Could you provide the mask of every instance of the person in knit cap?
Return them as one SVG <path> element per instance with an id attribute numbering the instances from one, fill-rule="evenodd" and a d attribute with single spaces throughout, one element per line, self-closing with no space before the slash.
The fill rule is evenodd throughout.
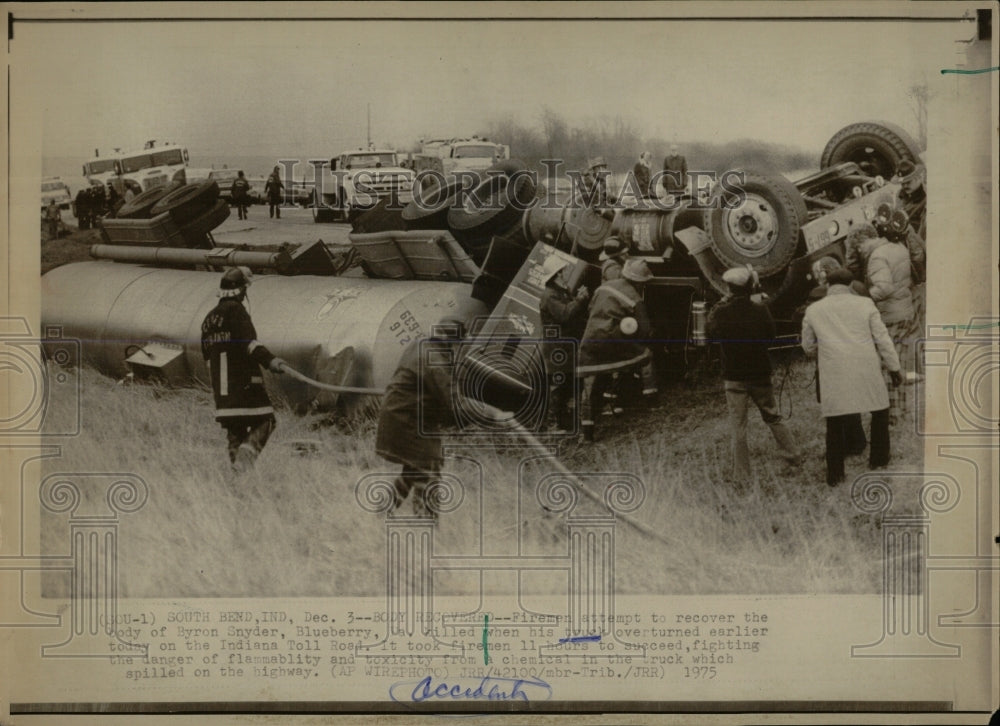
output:
<path id="1" fill-rule="evenodd" d="M 776 335 L 775 324 L 767 308 L 751 299 L 751 295 L 758 282 L 756 273 L 749 267 L 738 267 L 727 270 L 722 277 L 728 288 L 728 295 L 713 308 L 708 318 L 706 330 L 708 337 L 721 345 L 724 374 L 724 387 L 729 414 L 730 434 L 734 479 L 745 482 L 751 475 L 749 450 L 747 440 L 748 405 L 752 402 L 769 428 L 777 444 L 779 456 L 796 463 L 800 456 L 798 446 L 778 410 L 775 400 L 771 378 L 772 370 L 768 349 L 774 342 Z"/>

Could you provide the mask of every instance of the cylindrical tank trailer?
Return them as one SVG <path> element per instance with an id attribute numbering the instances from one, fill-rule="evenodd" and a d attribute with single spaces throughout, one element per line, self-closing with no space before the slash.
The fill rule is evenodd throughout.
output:
<path id="1" fill-rule="evenodd" d="M 354 369 L 344 385 L 382 388 L 389 382 L 408 343 L 431 332 L 431 326 L 446 316 L 463 315 L 476 304 L 469 297 L 468 283 L 376 280 L 359 277 L 262 275 L 255 277 L 248 293 L 248 303 L 259 340 L 296 369 L 311 377 L 320 377 L 325 364 L 345 348 L 353 347 Z M 41 280 L 42 328 L 62 327 L 62 337 L 82 340 L 83 360 L 108 375 L 123 376 L 130 371 L 124 359 L 153 342 L 177 351 L 161 372 L 170 381 L 194 380 L 209 382 L 208 370 L 202 358 L 200 328 L 205 315 L 218 303 L 219 273 L 168 269 L 101 261 L 66 264 L 47 273 Z M 291 405 L 299 406 L 315 400 L 318 391 L 286 376 L 275 377 L 275 383 Z"/>

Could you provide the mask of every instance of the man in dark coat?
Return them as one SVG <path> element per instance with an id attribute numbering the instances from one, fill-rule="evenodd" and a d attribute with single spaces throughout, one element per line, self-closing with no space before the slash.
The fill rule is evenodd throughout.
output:
<path id="1" fill-rule="evenodd" d="M 268 200 L 269 208 L 269 217 L 280 219 L 280 209 L 282 202 L 282 192 L 284 188 L 280 175 L 280 166 L 275 166 L 271 174 L 266 181 L 264 192 Z"/>
<path id="2" fill-rule="evenodd" d="M 662 182 L 664 188 L 668 194 L 676 194 L 681 193 L 687 188 L 687 174 L 688 170 L 687 165 L 686 158 L 679 153 L 678 146 L 675 144 L 670 147 L 670 154 L 664 158 Z"/>
<path id="3" fill-rule="evenodd" d="M 400 506 L 410 493 L 414 491 L 413 510 L 417 516 L 436 518 L 432 486 L 439 479 L 444 459 L 440 433 L 456 424 L 453 391 L 456 353 L 455 348 L 463 333 L 462 322 L 446 318 L 437 326 L 432 339 L 414 341 L 406 349 L 383 397 L 376 435 L 376 452 L 385 459 L 402 465 L 402 470 L 394 483 L 396 508 Z"/>
<path id="4" fill-rule="evenodd" d="M 639 159 L 633 168 L 633 173 L 636 183 L 636 188 L 640 190 L 641 196 L 646 197 L 654 196 L 650 188 L 651 173 L 649 152 L 641 152 Z"/>
<path id="5" fill-rule="evenodd" d="M 587 320 L 587 303 L 590 291 L 584 286 L 580 286 L 574 294 L 567 286 L 562 273 L 566 263 L 553 255 L 546 260 L 546 275 L 545 288 L 540 298 L 539 311 L 543 328 L 557 327 L 559 331 L 558 338 L 579 341 L 583 335 Z M 568 405 L 573 395 L 575 381 L 572 360 L 567 358 L 565 364 L 548 370 L 550 384 L 549 413 L 554 416 L 559 429 L 566 430 L 573 428 L 569 419 Z M 546 355 L 546 361 L 551 357 Z"/>
<path id="6" fill-rule="evenodd" d="M 594 207 L 606 207 L 610 202 L 607 186 L 610 171 L 607 163 L 603 156 L 598 156 L 588 160 L 587 168 L 580 177 L 580 186 L 574 185 L 574 204 L 579 206 Z"/>
<path id="7" fill-rule="evenodd" d="M 649 351 L 646 344 L 652 334 L 652 328 L 643 298 L 644 284 L 654 277 L 644 260 L 633 258 L 625 262 L 621 278 L 609 281 L 597 288 L 591 300 L 589 315 L 579 353 L 579 361 L 584 378 L 581 405 L 581 426 L 586 442 L 594 439 L 595 420 L 603 405 L 603 398 L 611 383 L 613 372 L 642 366 L 643 394 L 650 401 L 658 394 Z"/>
<path id="8" fill-rule="evenodd" d="M 76 195 L 74 202 L 74 209 L 75 215 L 78 221 L 78 230 L 89 230 L 92 226 L 91 215 L 92 196 L 89 188 L 79 189 Z"/>
<path id="9" fill-rule="evenodd" d="M 782 457 L 791 461 L 798 461 L 799 450 L 776 405 L 771 379 L 772 369 L 768 351 L 776 336 L 775 323 L 766 307 L 753 301 L 751 295 L 756 278 L 751 270 L 745 267 L 727 270 L 723 277 L 730 294 L 713 308 L 707 322 L 706 331 L 709 338 L 721 344 L 724 373 L 724 386 L 729 414 L 734 479 L 745 482 L 751 475 L 747 431 L 748 405 L 751 400 L 771 430 Z"/>
<path id="10" fill-rule="evenodd" d="M 899 200 L 911 223 L 922 240 L 926 238 L 926 205 L 927 201 L 925 185 L 926 177 L 926 171 L 923 164 L 915 164 L 908 160 L 904 160 L 899 163 L 894 180 L 899 182 L 902 187 L 899 196 Z"/>
<path id="11" fill-rule="evenodd" d="M 202 351 L 204 359 L 209 365 L 216 409 L 216 419 L 227 431 L 229 456 L 233 471 L 239 474 L 250 470 L 276 425 L 273 408 L 263 384 L 261 365 L 276 373 L 281 373 L 284 361 L 274 355 L 257 340 L 257 335 L 249 314 L 243 304 L 250 281 L 248 273 L 241 268 L 231 268 L 224 273 L 220 282 L 219 302 L 202 322 Z"/>
<path id="12" fill-rule="evenodd" d="M 49 239 L 58 239 L 62 223 L 61 216 L 61 212 L 59 207 L 54 199 L 50 199 L 48 206 L 43 211 L 43 216 L 46 222 L 48 231 Z"/>
<path id="13" fill-rule="evenodd" d="M 249 196 L 250 184 L 245 178 L 243 170 L 239 170 L 237 178 L 233 181 L 230 191 L 233 202 L 237 206 L 239 220 L 246 220 L 249 201 Z"/>

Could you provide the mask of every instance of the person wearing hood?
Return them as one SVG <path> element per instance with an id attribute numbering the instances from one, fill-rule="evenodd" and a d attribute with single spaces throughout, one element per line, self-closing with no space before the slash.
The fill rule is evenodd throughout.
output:
<path id="1" fill-rule="evenodd" d="M 724 375 L 724 386 L 729 416 L 734 479 L 742 482 L 750 478 L 750 455 L 747 440 L 747 423 L 749 403 L 753 402 L 777 443 L 780 457 L 796 463 L 800 456 L 798 446 L 778 410 L 771 381 L 772 367 L 768 351 L 776 336 L 775 324 L 767 308 L 750 298 L 757 281 L 757 274 L 747 267 L 729 269 L 721 277 L 728 287 L 729 295 L 714 306 L 707 320 L 706 334 L 721 344 Z"/>
<path id="2" fill-rule="evenodd" d="M 850 418 L 853 414 L 871 412 L 869 466 L 874 469 L 887 466 L 890 458 L 889 419 L 889 399 L 887 387 L 882 375 L 882 367 L 888 370 L 893 386 L 899 386 L 902 381 L 898 356 L 877 308 L 870 298 L 850 293 L 853 277 L 847 269 L 837 269 L 827 274 L 828 290 L 826 296 L 807 307 L 802 323 L 801 344 L 806 356 L 818 356 L 821 405 L 821 412 L 826 421 L 826 479 L 831 487 L 845 480 L 844 458 L 848 448 Z"/>
<path id="3" fill-rule="evenodd" d="M 206 316 L 201 327 L 201 345 L 203 357 L 209 367 L 216 410 L 216 419 L 227 432 L 229 457 L 232 469 L 237 475 L 250 470 L 267 442 L 276 425 L 273 407 L 264 386 L 261 366 L 280 374 L 285 361 L 273 355 L 259 340 L 250 315 L 244 306 L 251 277 L 246 268 L 234 267 L 226 271 L 220 279 L 219 302 Z"/>
<path id="4" fill-rule="evenodd" d="M 558 338 L 579 341 L 583 335 L 587 320 L 588 289 L 581 285 L 574 294 L 567 285 L 564 273 L 567 263 L 555 255 L 550 255 L 545 262 L 545 287 L 540 298 L 539 311 L 543 328 L 558 328 Z M 563 365 L 548 369 L 549 387 L 549 414 L 554 417 L 558 428 L 562 430 L 572 429 L 572 422 L 569 418 L 569 404 L 574 392 L 574 381 L 573 360 L 567 359 Z M 546 355 L 544 359 L 549 360 L 552 356 Z"/>
<path id="5" fill-rule="evenodd" d="M 446 486 L 441 476 L 444 461 L 442 437 L 445 432 L 462 424 L 460 418 L 487 419 L 502 427 L 510 418 L 510 414 L 470 397 L 456 374 L 459 368 L 461 347 L 469 321 L 478 319 L 479 305 L 474 305 L 463 313 L 447 316 L 432 328 L 430 338 L 412 341 L 404 352 L 383 397 L 378 419 L 375 448 L 379 456 L 403 466 L 393 485 L 394 506 L 397 510 L 413 492 L 412 510 L 416 516 L 437 520 L 442 493 L 437 488 Z"/>

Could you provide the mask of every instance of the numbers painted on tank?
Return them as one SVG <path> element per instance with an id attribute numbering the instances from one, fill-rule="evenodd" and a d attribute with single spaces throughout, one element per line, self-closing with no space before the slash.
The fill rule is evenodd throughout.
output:
<path id="1" fill-rule="evenodd" d="M 406 310 L 400 314 L 399 319 L 388 327 L 395 336 L 401 345 L 406 345 L 419 338 L 422 337 L 419 323 L 410 311 Z"/>

